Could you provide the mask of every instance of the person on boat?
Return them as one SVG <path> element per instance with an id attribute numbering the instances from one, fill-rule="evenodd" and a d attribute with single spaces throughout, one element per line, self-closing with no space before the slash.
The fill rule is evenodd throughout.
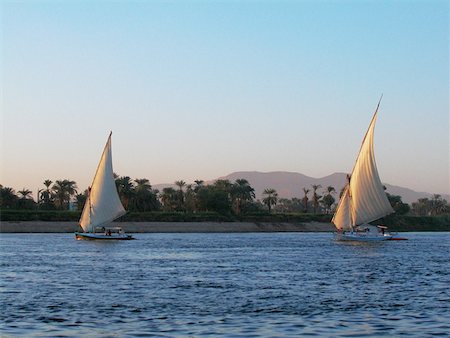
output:
<path id="1" fill-rule="evenodd" d="M 111 231 L 109 228 L 107 234 L 109 236 L 111 236 Z"/>

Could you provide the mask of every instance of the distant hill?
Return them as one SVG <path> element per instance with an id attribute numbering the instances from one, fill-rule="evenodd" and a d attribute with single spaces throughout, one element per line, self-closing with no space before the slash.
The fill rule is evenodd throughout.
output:
<path id="1" fill-rule="evenodd" d="M 243 171 L 245 172 L 236 172 L 220 178 L 221 179 L 228 179 L 234 181 L 239 178 L 243 178 L 248 180 L 250 184 L 255 190 L 256 197 L 260 199 L 265 188 L 274 188 L 278 193 L 279 197 L 287 198 L 298 197 L 303 197 L 303 187 L 310 189 L 313 184 L 320 184 L 324 189 L 328 186 L 333 186 L 338 193 L 346 184 L 346 173 L 334 173 L 325 177 L 317 178 L 310 177 L 299 173 L 289 172 L 270 172 L 266 173 L 253 171 L 251 172 Z M 388 193 L 401 196 L 403 201 L 410 204 L 416 201 L 420 198 L 429 197 L 433 194 L 425 192 L 419 192 L 406 188 L 385 183 Z M 450 195 L 443 195 L 443 198 L 450 200 Z"/>
<path id="2" fill-rule="evenodd" d="M 321 192 L 328 186 L 333 186 L 338 193 L 346 183 L 346 173 L 336 173 L 320 178 L 315 178 L 304 175 L 300 173 L 279 171 L 272 172 L 242 171 L 232 173 L 226 176 L 220 177 L 217 179 L 227 179 L 233 182 L 238 179 L 246 179 L 255 190 L 256 199 L 261 199 L 264 189 L 269 188 L 275 189 L 278 193 L 279 197 L 284 198 L 303 197 L 303 188 L 311 189 L 312 184 L 320 184 L 323 188 L 318 190 Z M 429 197 L 433 194 L 425 192 L 419 192 L 406 188 L 385 183 L 388 193 L 401 196 L 403 201 L 410 204 L 416 201 L 420 198 Z M 175 187 L 173 184 L 158 184 L 153 187 L 162 191 L 163 188 L 168 186 Z M 441 195 L 448 201 L 450 201 L 450 195 Z M 211 184 L 214 180 L 204 183 Z"/>

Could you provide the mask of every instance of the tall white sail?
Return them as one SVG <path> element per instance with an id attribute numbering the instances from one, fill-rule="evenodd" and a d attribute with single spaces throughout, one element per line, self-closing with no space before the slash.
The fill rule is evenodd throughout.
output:
<path id="1" fill-rule="evenodd" d="M 375 160 L 373 143 L 374 137 L 374 130 L 377 117 L 377 111 L 376 111 L 363 142 L 359 155 L 352 173 L 350 181 L 351 208 L 353 224 L 356 225 L 370 222 L 394 212 L 390 204 L 379 176 L 377 169 Z"/>
<path id="2" fill-rule="evenodd" d="M 111 133 L 106 144 L 92 184 L 79 222 L 85 233 L 86 232 L 94 232 L 95 228 L 110 222 L 126 213 L 122 205 L 117 191 L 113 174 L 111 146 Z"/>
<path id="3" fill-rule="evenodd" d="M 349 184 L 346 190 L 347 193 L 342 196 L 335 214 L 332 221 L 338 229 L 349 230 L 354 226 L 373 221 L 394 212 L 390 204 L 379 176 L 376 165 L 374 153 L 374 132 L 378 109 L 377 107 L 364 139 L 358 156 L 350 178 Z"/>

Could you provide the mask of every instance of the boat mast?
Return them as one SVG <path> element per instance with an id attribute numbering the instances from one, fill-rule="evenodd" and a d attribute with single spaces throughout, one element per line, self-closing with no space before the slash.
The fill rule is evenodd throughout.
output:
<path id="1" fill-rule="evenodd" d="M 352 210 L 353 209 L 352 196 L 350 182 L 351 184 L 351 174 L 347 174 L 347 179 L 348 183 L 347 186 L 348 191 L 349 201 L 350 219 L 350 226 L 352 230 L 353 232 L 354 230 L 354 223 L 355 223 Z"/>
<path id="2" fill-rule="evenodd" d="M 89 210 L 89 223 L 91 224 L 92 208 L 91 197 L 90 199 L 91 193 L 91 186 L 89 186 L 88 189 L 88 194 Z M 95 232 L 95 230 L 94 228 L 92 232 Z"/>

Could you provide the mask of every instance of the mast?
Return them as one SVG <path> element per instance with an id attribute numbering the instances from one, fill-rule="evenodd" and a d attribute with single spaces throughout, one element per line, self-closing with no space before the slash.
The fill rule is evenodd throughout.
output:
<path id="1" fill-rule="evenodd" d="M 90 197 L 91 193 L 91 186 L 89 186 L 88 189 L 88 194 L 89 210 L 89 225 L 91 222 L 92 214 L 92 210 L 91 195 Z M 94 232 L 96 231 L 92 231 L 92 228 L 90 232 Z"/>

